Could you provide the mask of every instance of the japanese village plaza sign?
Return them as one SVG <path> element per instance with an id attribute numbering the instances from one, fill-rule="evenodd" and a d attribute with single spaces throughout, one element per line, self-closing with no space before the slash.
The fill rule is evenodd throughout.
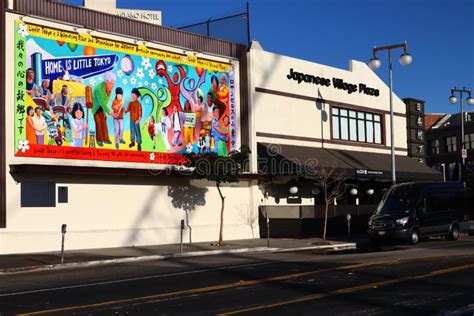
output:
<path id="1" fill-rule="evenodd" d="M 290 72 L 287 76 L 288 79 L 297 81 L 299 85 L 303 82 L 328 87 L 332 86 L 337 89 L 346 91 L 349 95 L 356 92 L 362 93 L 366 95 L 377 97 L 380 95 L 380 90 L 369 87 L 365 83 L 354 84 L 346 82 L 342 79 L 333 77 L 332 79 L 294 71 L 293 68 L 290 68 Z"/>

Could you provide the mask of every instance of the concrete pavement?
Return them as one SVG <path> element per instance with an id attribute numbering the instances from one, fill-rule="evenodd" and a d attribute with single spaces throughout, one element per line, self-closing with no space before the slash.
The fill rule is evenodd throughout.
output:
<path id="1" fill-rule="evenodd" d="M 311 238 L 307 239 L 269 239 L 269 245 L 267 239 L 252 239 L 228 241 L 225 246 L 220 247 L 210 242 L 202 242 L 183 245 L 183 252 L 180 251 L 180 244 L 151 246 L 129 247 L 65 251 L 64 264 L 60 264 L 61 252 L 52 252 L 5 255 L 0 255 L 0 275 L 36 271 L 77 268 L 89 266 L 157 260 L 188 257 L 256 252 L 276 252 L 310 250 L 323 249 L 336 251 L 341 250 L 356 249 L 356 244 L 352 238 L 328 241 L 324 241 L 318 238 Z"/>

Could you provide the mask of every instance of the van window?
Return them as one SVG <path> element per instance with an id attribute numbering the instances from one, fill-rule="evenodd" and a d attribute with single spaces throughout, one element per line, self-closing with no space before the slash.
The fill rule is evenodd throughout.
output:
<path id="1" fill-rule="evenodd" d="M 459 197 L 455 192 L 449 192 L 445 193 L 438 193 L 435 195 L 431 195 L 428 199 L 428 212 L 437 212 L 456 209 L 461 209 L 462 201 Z"/>
<path id="2" fill-rule="evenodd" d="M 413 211 L 417 202 L 419 198 L 419 189 L 412 186 L 403 186 L 390 189 L 382 198 L 382 199 L 378 205 L 375 214 L 378 215 L 383 215 L 387 214 L 396 215 L 401 215 L 408 214 Z"/>

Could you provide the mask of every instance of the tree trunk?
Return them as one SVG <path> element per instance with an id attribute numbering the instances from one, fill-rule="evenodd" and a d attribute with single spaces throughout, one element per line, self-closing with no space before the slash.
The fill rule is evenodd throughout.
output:
<path id="1" fill-rule="evenodd" d="M 216 186 L 221 199 L 221 207 L 220 220 L 220 224 L 219 239 L 218 244 L 219 246 L 223 246 L 224 245 L 223 236 L 223 230 L 224 212 L 225 200 L 225 196 L 223 196 L 220 187 L 220 182 L 216 182 Z"/>
<path id="2" fill-rule="evenodd" d="M 327 194 L 325 190 L 325 208 L 324 225 L 323 236 L 323 240 L 326 240 L 327 227 L 328 211 L 329 206 L 329 202 L 327 198 Z"/>

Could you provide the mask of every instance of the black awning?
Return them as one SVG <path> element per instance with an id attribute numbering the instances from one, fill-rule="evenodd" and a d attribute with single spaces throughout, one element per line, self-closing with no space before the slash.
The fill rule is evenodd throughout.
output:
<path id="1" fill-rule="evenodd" d="M 352 175 L 356 178 L 365 179 L 373 179 L 387 180 L 391 179 L 391 156 L 387 154 L 341 150 L 311 147 L 288 145 L 258 143 L 257 148 L 259 173 L 274 175 L 293 175 L 310 176 L 316 165 L 326 167 L 332 167 L 345 170 L 348 175 Z M 442 174 L 410 157 L 396 155 L 397 180 L 403 181 L 442 180 Z"/>

